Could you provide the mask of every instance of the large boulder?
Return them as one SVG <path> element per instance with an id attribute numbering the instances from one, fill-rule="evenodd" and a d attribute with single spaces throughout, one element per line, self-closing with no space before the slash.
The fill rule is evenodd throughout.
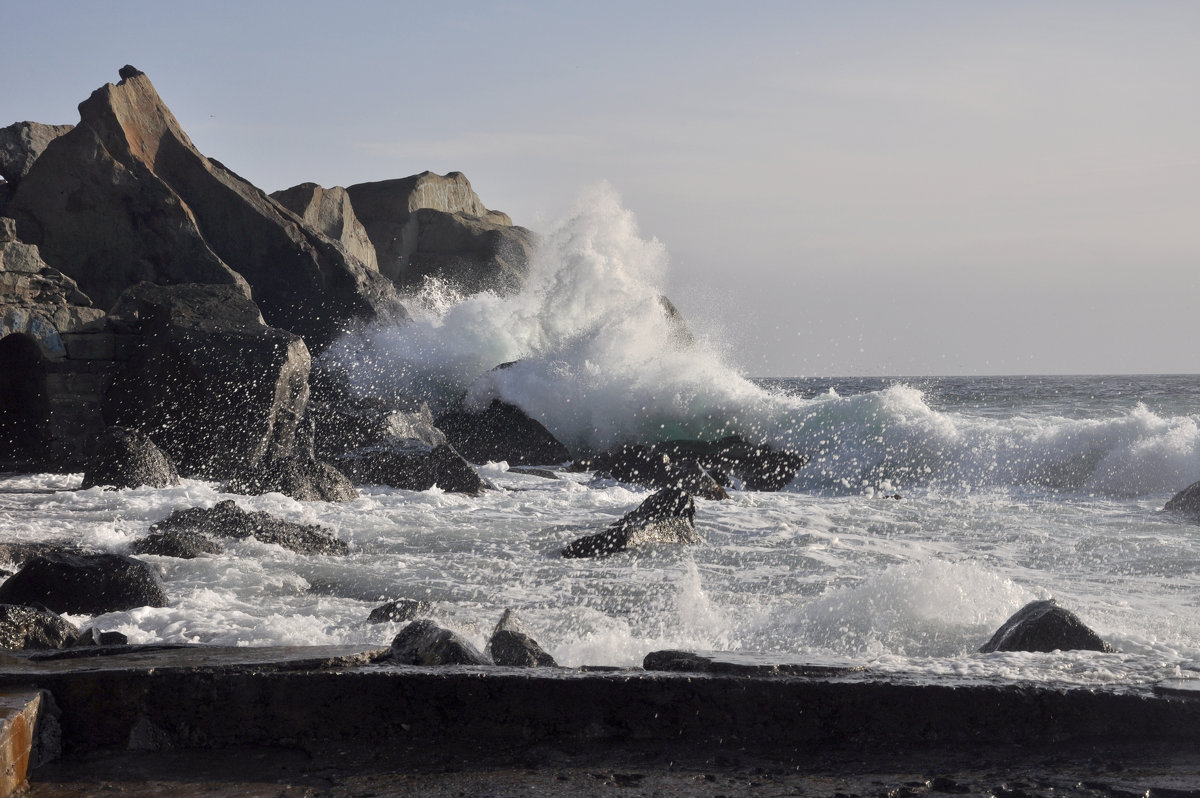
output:
<path id="1" fill-rule="evenodd" d="M 980 649 L 980 653 L 1012 651 L 1049 652 L 1059 650 L 1090 650 L 1108 652 L 1114 650 L 1073 613 L 1051 599 L 1031 602 L 1010 617 Z"/>
<path id="2" fill-rule="evenodd" d="M 543 650 L 539 644 L 532 638 L 511 609 L 506 609 L 493 632 L 484 653 L 497 665 L 513 667 L 556 667 L 557 663 L 551 655 Z"/>
<path id="3" fill-rule="evenodd" d="M 348 476 L 331 463 L 316 459 L 307 453 L 298 452 L 290 455 L 269 457 L 256 465 L 249 466 L 233 477 L 225 487 L 226 492 L 248 495 L 260 495 L 272 492 L 280 493 L 301 501 L 347 502 L 358 498 L 358 493 Z"/>
<path id="4" fill-rule="evenodd" d="M 150 533 L 180 532 L 241 539 L 252 537 L 263 543 L 274 544 L 299 553 L 314 554 L 347 554 L 348 546 L 322 526 L 290 522 L 260 511 L 246 512 L 232 500 L 225 500 L 210 508 L 197 507 L 175 511 L 169 516 L 151 526 Z"/>
<path id="5" fill-rule="evenodd" d="M 412 622 L 397 634 L 391 643 L 390 654 L 393 661 L 402 664 L 431 666 L 452 665 L 488 665 L 492 663 L 467 641 L 452 631 L 440 627 L 430 619 L 420 619 Z"/>
<path id="6" fill-rule="evenodd" d="M 335 458 L 335 463 L 357 484 L 384 485 L 405 490 L 424 491 L 436 486 L 444 491 L 477 495 L 489 486 L 472 466 L 450 446 L 444 444 L 436 447 L 394 445 L 383 443 L 361 448 Z"/>
<path id="7" fill-rule="evenodd" d="M 147 554 L 185 559 L 191 559 L 201 556 L 222 554 L 224 550 L 222 546 L 207 535 L 192 528 L 172 528 L 152 531 L 149 535 L 133 542 L 130 548 L 131 554 Z"/>
<path id="8" fill-rule="evenodd" d="M 311 359 L 304 341 L 297 335 L 265 325 L 255 305 L 231 286 L 205 285 L 158 286 L 142 283 L 124 295 L 117 309 L 135 314 L 140 321 L 143 343 L 118 374 L 107 396 L 103 413 L 108 424 L 143 430 L 163 448 L 183 474 L 223 480 L 250 471 L 269 460 L 291 456 L 295 448 L 297 424 L 306 407 Z"/>
<path id="9" fill-rule="evenodd" d="M 341 187 L 326 189 L 310 181 L 282 191 L 273 192 L 270 196 L 314 229 L 342 245 L 348 253 L 356 258 L 371 270 L 379 271 L 375 250 L 366 231 L 355 215 L 348 193 Z"/>
<path id="10" fill-rule="evenodd" d="M 41 608 L 8 604 L 0 604 L 0 649 L 62 649 L 75 645 L 79 637 L 79 629 L 57 614 Z"/>
<path id="11" fill-rule="evenodd" d="M 52 141 L 70 131 L 73 125 L 48 125 L 35 122 L 26 121 L 14 123 L 4 128 L 0 128 L 0 177 L 14 187 L 20 183 L 37 159 Z"/>
<path id="12" fill-rule="evenodd" d="M 654 447 L 642 445 L 624 445 L 603 453 L 580 464 L 621 481 L 657 489 L 671 487 L 679 488 L 693 495 L 712 500 L 728 499 L 728 492 L 695 460 L 687 460 L 680 464 L 674 463 L 669 455 Z"/>
<path id="13" fill-rule="evenodd" d="M 486 209 L 463 175 L 455 171 L 442 176 L 427 172 L 409 177 L 354 185 L 347 188 L 354 211 L 375 247 L 380 272 L 393 280 L 405 292 L 419 289 L 427 277 L 438 277 L 466 294 L 486 290 L 503 292 L 515 289 L 523 279 L 534 243 L 532 232 L 513 225 L 507 215 Z"/>
<path id="14" fill-rule="evenodd" d="M 1181 490 L 1170 499 L 1163 508 L 1164 511 L 1176 513 L 1193 519 L 1200 520 L 1200 480 Z"/>
<path id="15" fill-rule="evenodd" d="M 391 282 L 366 266 L 337 243 L 308 226 L 254 186 L 197 150 L 144 73 L 127 66 L 121 70 L 121 82 L 101 87 L 79 106 L 80 121 L 73 129 L 50 142 L 21 181 L 5 210 L 17 220 L 22 239 L 39 246 L 46 261 L 75 280 L 100 306 L 110 306 L 125 288 L 143 280 L 162 284 L 213 283 L 232 286 L 256 300 L 269 324 L 303 337 L 318 349 L 342 331 L 346 319 L 403 313 Z"/>
<path id="16" fill-rule="evenodd" d="M 570 459 L 570 452 L 541 423 L 531 418 L 518 408 L 494 398 L 483 412 L 451 411 L 436 417 L 435 424 L 445 435 L 450 444 L 468 461 L 478 463 L 506 461 L 510 464 L 546 465 L 563 463 Z"/>
<path id="17" fill-rule="evenodd" d="M 96 615 L 147 606 L 162 607 L 167 605 L 168 599 L 157 572 L 148 564 L 132 558 L 108 553 L 92 554 L 57 553 L 34 557 L 27 561 L 18 572 L 0 585 L 0 603 L 25 605 L 40 604 L 57 613 Z"/>
<path id="18" fill-rule="evenodd" d="M 101 485 L 116 488 L 135 488 L 144 486 L 158 488 L 180 484 L 179 476 L 172 462 L 148 436 L 136 430 L 113 426 L 107 428 L 91 442 L 89 454 L 85 466 L 82 485 L 84 489 Z"/>
<path id="19" fill-rule="evenodd" d="M 653 449 L 656 454 L 666 454 L 673 463 L 696 462 L 718 482 L 727 487 L 739 481 L 745 489 L 759 491 L 777 491 L 787 486 L 810 458 L 806 455 L 784 449 L 776 449 L 769 446 L 752 444 L 739 436 L 729 436 L 715 441 L 677 440 L 656 444 Z"/>
<path id="20" fill-rule="evenodd" d="M 666 543 L 693 544 L 702 542 L 694 527 L 695 506 L 691 495 L 677 488 L 665 488 L 648 497 L 642 504 L 600 533 L 577 539 L 561 551 L 564 558 L 576 558 L 605 556 L 650 543 Z"/>

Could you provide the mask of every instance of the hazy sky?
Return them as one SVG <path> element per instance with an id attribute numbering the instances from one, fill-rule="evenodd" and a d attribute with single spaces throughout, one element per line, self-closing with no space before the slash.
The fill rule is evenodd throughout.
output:
<path id="1" fill-rule="evenodd" d="M 200 149 L 268 191 L 311 180 L 331 187 L 422 172 L 464 171 L 486 204 L 537 230 L 558 216 L 584 187 L 607 179 L 672 257 L 667 291 L 694 326 L 723 340 L 733 360 L 749 375 L 1196 372 L 1196 304 L 1200 289 L 1200 2 L 709 2 L 647 3 L 167 2 L 67 3 L 39 0 L 6 8 L 0 124 L 26 119 L 52 123 L 76 122 L 76 105 L 129 62 L 146 72 Z"/>

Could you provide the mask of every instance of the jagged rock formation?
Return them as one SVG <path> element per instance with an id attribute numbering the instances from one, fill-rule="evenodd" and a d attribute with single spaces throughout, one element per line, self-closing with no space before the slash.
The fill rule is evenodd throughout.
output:
<path id="1" fill-rule="evenodd" d="M 649 497 L 636 508 L 600 533 L 577 539 L 561 551 L 564 558 L 579 558 L 605 556 L 650 543 L 668 543 L 693 544 L 702 542 L 694 527 L 695 506 L 691 495 L 677 488 L 664 488 Z"/>
<path id="2" fill-rule="evenodd" d="M 371 270 L 378 271 L 376 252 L 366 231 L 355 215 L 348 193 L 341 187 L 326 189 L 314 183 L 303 183 L 285 190 L 273 192 L 270 196 L 314 229 L 342 244 L 348 253 L 355 257 Z"/>
<path id="3" fill-rule="evenodd" d="M 438 277 L 465 294 L 487 290 L 508 292 L 518 287 L 525 272 L 534 242 L 532 232 L 514 225 L 506 214 L 486 209 L 464 175 L 453 171 L 444 176 L 426 172 L 411 177 L 352 185 L 347 189 L 354 211 L 374 245 L 380 271 L 406 292 L 420 288 L 426 277 Z"/>
<path id="4" fill-rule="evenodd" d="M 8 604 L 0 604 L 0 649 L 61 649 L 71 647 L 77 643 L 80 631 L 67 620 L 50 611 L 34 607 Z"/>
<path id="5" fill-rule="evenodd" d="M 73 125 L 48 125 L 35 122 L 25 121 L 14 123 L 4 128 L 0 128 L 0 176 L 13 187 L 18 185 L 50 142 L 70 131 Z"/>
<path id="6" fill-rule="evenodd" d="M 50 143 L 20 182 L 5 211 L 16 219 L 21 239 L 38 245 L 46 261 L 72 278 L 102 306 L 111 305 L 125 288 L 143 280 L 162 284 L 211 283 L 232 286 L 255 298 L 269 324 L 302 336 L 317 349 L 328 343 L 347 319 L 401 312 L 393 286 L 328 238 L 304 224 L 255 187 L 196 149 L 145 74 L 126 66 L 119 84 L 106 84 L 80 105 L 80 123 Z"/>

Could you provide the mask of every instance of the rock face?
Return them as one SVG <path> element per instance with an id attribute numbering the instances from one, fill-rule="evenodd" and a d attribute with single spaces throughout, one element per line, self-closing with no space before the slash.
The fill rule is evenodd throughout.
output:
<path id="1" fill-rule="evenodd" d="M 4 128 L 0 128 L 0 176 L 12 186 L 17 186 L 29 171 L 36 160 L 53 140 L 69 132 L 73 126 L 69 125 L 49 125 L 26 121 L 14 123 Z"/>
<path id="2" fill-rule="evenodd" d="M 391 658 L 396 662 L 402 664 L 431 666 L 450 665 L 487 665 L 491 662 L 467 641 L 449 630 L 439 627 L 429 619 L 420 619 L 412 622 L 396 635 L 391 644 Z"/>
<path id="3" fill-rule="evenodd" d="M 556 667 L 557 663 L 551 655 L 544 651 L 522 626 L 511 609 L 506 609 L 489 640 L 485 653 L 497 665 L 515 667 Z"/>
<path id="4" fill-rule="evenodd" d="M 167 452 L 182 473 L 210 479 L 226 479 L 254 469 L 269 460 L 293 454 L 297 424 L 306 407 L 311 359 L 303 340 L 297 335 L 265 326 L 255 305 L 230 286 L 184 285 L 165 287 L 143 284 L 126 293 L 118 308 L 135 307 L 142 331 L 143 343 L 118 375 L 106 398 L 105 417 L 110 424 L 142 430 Z"/>
<path id="5" fill-rule="evenodd" d="M 58 615 L 49 611 L 33 607 L 8 604 L 0 604 L 0 648 L 9 649 L 60 649 L 69 647 L 75 644 L 79 636 L 79 631 L 75 626 Z"/>
<path id="6" fill-rule="evenodd" d="M 468 461 L 478 463 L 506 461 L 510 464 L 546 465 L 562 463 L 570 459 L 570 452 L 544 426 L 513 405 L 494 399 L 484 412 L 451 411 L 435 418 L 436 426 L 444 432 L 451 445 Z"/>
<path id="7" fill-rule="evenodd" d="M 40 604 L 58 613 L 95 615 L 146 606 L 165 607 L 168 600 L 159 577 L 151 566 L 133 558 L 110 554 L 77 554 L 59 553 L 35 557 L 27 561 L 20 570 L 0 586 L 0 603 L 25 605 Z"/>
<path id="8" fill-rule="evenodd" d="M 353 208 L 371 240 L 377 254 L 379 270 L 404 291 L 419 289 L 426 277 L 438 277 L 466 294 L 484 290 L 509 291 L 518 286 L 525 272 L 533 245 L 533 235 L 523 228 L 513 227 L 507 215 L 485 208 L 463 174 L 454 171 L 443 176 L 425 172 L 411 177 L 353 185 L 347 188 Z"/>
<path id="9" fill-rule="evenodd" d="M 652 495 L 634 510 L 613 524 L 603 532 L 578 539 L 562 550 L 562 557 L 571 558 L 604 556 L 649 543 L 675 543 L 692 544 L 702 542 L 694 527 L 695 506 L 691 495 L 677 488 L 665 488 Z"/>
<path id="10" fill-rule="evenodd" d="M 127 67 L 119 84 L 106 84 L 80 105 L 80 123 L 51 142 L 21 180 L 5 211 L 17 220 L 22 239 L 39 246 L 46 261 L 72 278 L 102 306 L 110 306 L 125 288 L 143 280 L 161 284 L 210 283 L 232 286 L 249 297 L 251 289 L 269 324 L 302 336 L 318 349 L 331 341 L 349 318 L 372 318 L 383 313 L 401 313 L 392 284 L 351 256 L 341 246 L 298 220 L 259 190 L 197 150 L 144 74 Z"/>
<path id="11" fill-rule="evenodd" d="M 1091 650 L 1109 652 L 1113 649 L 1073 613 L 1059 606 L 1052 600 L 1032 601 L 1016 613 L 998 629 L 991 639 L 979 649 L 980 653 L 988 653 L 998 651 L 1018 651 L 1049 652 L 1057 650 Z"/>
<path id="12" fill-rule="evenodd" d="M 282 191 L 274 192 L 270 196 L 314 229 L 342 245 L 348 254 L 356 258 L 370 270 L 379 271 L 375 250 L 365 229 L 355 215 L 348 193 L 341 187 L 326 189 L 314 183 L 304 183 Z"/>
<path id="13" fill-rule="evenodd" d="M 261 542 L 277 545 L 299 553 L 312 554 L 347 554 L 348 546 L 322 526 L 295 523 L 274 517 L 265 512 L 245 512 L 232 500 L 224 500 L 210 509 L 199 507 L 175 511 L 165 519 L 150 526 L 151 533 L 181 532 L 243 539 L 254 537 Z"/>
<path id="14" fill-rule="evenodd" d="M 1164 511 L 1178 513 L 1194 519 L 1200 519 L 1200 482 L 1196 482 L 1183 489 L 1170 499 L 1164 507 Z"/>
<path id="15" fill-rule="evenodd" d="M 179 477 L 173 464 L 148 436 L 138 431 L 117 427 L 109 427 L 91 443 L 91 451 L 86 464 L 82 485 L 84 489 L 100 485 L 118 488 L 133 488 L 145 486 L 158 488 L 179 484 Z"/>
<path id="16" fill-rule="evenodd" d="M 335 463 L 357 484 L 385 485 L 406 490 L 423 491 L 436 486 L 446 491 L 476 495 L 488 488 L 488 483 L 479 476 L 478 472 L 450 446 L 444 444 L 436 447 L 394 447 L 385 443 L 361 448 L 336 458 Z"/>

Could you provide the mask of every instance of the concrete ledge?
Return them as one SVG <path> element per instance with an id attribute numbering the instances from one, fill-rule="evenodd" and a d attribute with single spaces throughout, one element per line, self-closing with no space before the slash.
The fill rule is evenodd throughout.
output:
<path id="1" fill-rule="evenodd" d="M 6 689 L 0 692 L 0 798 L 7 798 L 25 785 L 31 763 L 36 730 L 43 698 L 39 691 Z"/>

